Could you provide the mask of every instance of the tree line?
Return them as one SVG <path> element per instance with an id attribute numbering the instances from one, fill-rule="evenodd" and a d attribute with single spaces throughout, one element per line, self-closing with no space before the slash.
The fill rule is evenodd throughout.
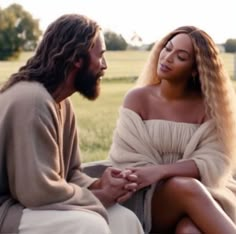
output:
<path id="1" fill-rule="evenodd" d="M 22 6 L 17 4 L 13 4 L 8 7 L 4 9 L 0 9 L 0 60 L 5 60 L 13 57 L 17 57 L 22 50 L 34 50 L 41 34 L 41 31 L 39 27 L 39 21 L 33 18 L 31 14 L 25 10 L 24 10 Z"/>
<path id="2" fill-rule="evenodd" d="M 17 57 L 21 51 L 26 51 L 28 50 L 33 51 L 36 47 L 42 33 L 39 26 L 39 20 L 34 18 L 30 13 L 23 9 L 21 5 L 17 4 L 13 4 L 3 10 L 0 6 L 0 60 L 7 60 L 11 58 Z M 107 50 L 112 50 L 114 51 L 132 49 L 138 49 L 133 46 L 128 44 L 122 35 L 116 33 L 112 31 L 106 31 L 104 33 Z M 229 39 L 224 43 L 225 52 L 229 52 L 236 53 L 236 39 Z M 150 50 L 154 43 L 146 46 L 145 50 Z"/>

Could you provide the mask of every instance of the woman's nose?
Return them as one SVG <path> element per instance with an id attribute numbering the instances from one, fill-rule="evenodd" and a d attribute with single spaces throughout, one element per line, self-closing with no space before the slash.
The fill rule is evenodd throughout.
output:
<path id="1" fill-rule="evenodd" d="M 166 61 L 171 63 L 172 61 L 173 63 L 173 53 L 169 52 L 171 53 L 166 54 L 165 59 Z"/>

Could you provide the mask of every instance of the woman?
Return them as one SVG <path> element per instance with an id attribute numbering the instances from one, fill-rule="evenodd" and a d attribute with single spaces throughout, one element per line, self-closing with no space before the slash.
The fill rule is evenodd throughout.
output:
<path id="1" fill-rule="evenodd" d="M 236 233 L 236 184 L 232 178 L 232 167 L 235 155 L 234 142 L 236 135 L 234 91 L 230 79 L 224 71 L 216 46 L 211 38 L 204 31 L 192 26 L 185 26 L 176 29 L 154 45 L 149 58 L 138 81 L 139 86 L 128 93 L 120 110 L 120 118 L 118 122 L 109 156 L 114 166 L 122 168 L 127 168 L 138 176 L 139 189 L 149 186 L 145 201 L 145 223 L 146 231 L 159 232 L 192 233 Z"/>

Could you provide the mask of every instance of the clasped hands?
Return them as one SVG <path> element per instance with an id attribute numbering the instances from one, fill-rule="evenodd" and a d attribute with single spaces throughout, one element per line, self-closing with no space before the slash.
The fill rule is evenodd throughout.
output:
<path id="1" fill-rule="evenodd" d="M 118 169 L 113 167 L 108 167 L 104 172 L 100 179 L 99 179 L 92 184 L 89 189 L 94 193 L 103 204 L 106 208 L 112 205 L 117 202 L 121 203 L 125 201 L 132 196 L 134 192 L 136 192 L 138 184 L 137 183 L 137 176 L 132 173 L 132 171 L 127 169 L 123 170 Z"/>

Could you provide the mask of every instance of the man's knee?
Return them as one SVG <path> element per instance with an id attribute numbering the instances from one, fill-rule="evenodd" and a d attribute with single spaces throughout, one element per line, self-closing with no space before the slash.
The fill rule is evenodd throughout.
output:
<path id="1" fill-rule="evenodd" d="M 127 208 L 121 205 L 117 204 L 113 206 L 109 208 L 108 207 L 108 212 L 110 220 L 117 220 L 121 222 L 130 223 L 135 223 L 135 222 L 139 223 L 139 221 L 137 217 L 134 212 L 133 212 Z"/>
<path id="2" fill-rule="evenodd" d="M 100 215 L 94 212 L 88 211 L 62 211 L 48 210 L 50 211 L 44 210 L 35 210 L 25 209 L 22 217 L 19 229 L 19 233 L 22 234 L 43 233 L 48 234 L 52 233 L 63 234 L 67 233 L 80 234 L 88 234 L 92 233 L 101 234 L 110 234 L 110 230 L 108 225 L 104 218 Z"/>
<path id="3" fill-rule="evenodd" d="M 88 233 L 105 234 L 111 234 L 109 227 L 107 223 L 104 218 L 97 214 L 89 213 L 88 211 L 88 214 L 83 216 L 84 217 L 80 217 L 80 221 L 78 222 L 77 220 L 78 226 L 82 225 L 83 227 L 84 232 L 81 233 Z M 77 227 L 80 228 L 82 227 Z"/>
<path id="4" fill-rule="evenodd" d="M 143 234 L 144 232 L 140 222 L 136 215 L 130 210 L 129 209 L 117 204 L 113 206 L 109 208 L 108 207 L 108 212 L 110 224 L 110 228 L 112 232 L 116 234 L 117 233 L 128 234 L 132 233 Z"/>

